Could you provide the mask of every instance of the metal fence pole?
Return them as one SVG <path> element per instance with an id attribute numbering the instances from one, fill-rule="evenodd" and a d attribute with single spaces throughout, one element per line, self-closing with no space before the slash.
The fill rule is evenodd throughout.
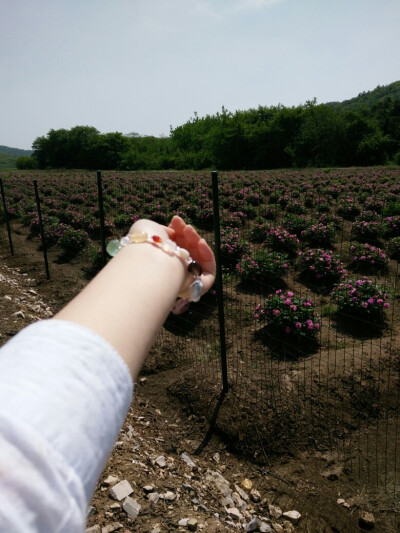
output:
<path id="1" fill-rule="evenodd" d="M 4 211 L 5 220 L 7 229 L 9 243 L 11 255 L 14 255 L 14 251 L 13 246 L 11 235 L 11 230 L 9 221 L 8 214 L 5 197 L 3 182 L 2 178 L 0 176 L 0 188 L 1 192 Z"/>
<path id="2" fill-rule="evenodd" d="M 107 258 L 106 244 L 105 239 L 105 234 L 104 211 L 103 197 L 102 180 L 102 175 L 100 170 L 98 170 L 97 173 L 98 200 L 99 204 L 99 216 L 100 228 L 101 238 L 102 254 L 103 266 L 105 266 Z"/>
<path id="3" fill-rule="evenodd" d="M 34 184 L 35 196 L 37 207 L 39 222 L 40 233 L 42 242 L 42 247 L 43 253 L 46 272 L 46 276 L 49 281 L 50 275 L 48 263 L 47 253 L 47 249 L 44 230 L 43 225 L 41 212 L 40 201 L 38 190 L 37 181 L 35 178 L 33 181 Z"/>
<path id="4" fill-rule="evenodd" d="M 228 391 L 228 379 L 227 362 L 226 345 L 225 324 L 223 292 L 222 269 L 220 255 L 220 230 L 219 207 L 218 182 L 218 172 L 213 170 L 211 174 L 212 180 L 213 210 L 214 220 L 215 257 L 216 261 L 216 288 L 218 308 L 219 331 L 220 337 L 221 359 L 221 365 L 223 389 L 224 394 Z"/>

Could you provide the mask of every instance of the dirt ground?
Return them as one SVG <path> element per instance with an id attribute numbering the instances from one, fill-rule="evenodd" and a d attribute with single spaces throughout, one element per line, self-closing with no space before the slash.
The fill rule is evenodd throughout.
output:
<path id="1" fill-rule="evenodd" d="M 209 430 L 210 421 L 206 406 L 195 409 L 198 386 L 194 387 L 191 395 L 182 391 L 182 382 L 191 378 L 178 368 L 167 369 L 144 373 L 136 385 L 135 398 L 125 424 L 97 487 L 91 505 L 88 526 L 106 533 L 114 530 L 152 532 L 200 530 L 211 532 L 244 530 L 259 531 L 259 523 L 270 524 L 265 531 L 286 532 L 330 532 L 351 533 L 368 529 L 368 524 L 359 521 L 363 513 L 372 513 L 375 522 L 369 527 L 378 533 L 400 531 L 400 504 L 387 493 L 356 481 L 348 457 L 344 458 L 338 449 L 304 450 L 273 457 L 266 453 L 256 461 L 250 461 L 247 454 L 235 454 L 235 426 L 218 434 L 214 433 L 199 455 L 195 454 Z M 9 253 L 5 232 L 0 228 L 0 344 L 4 343 L 26 325 L 36 320 L 48 318 L 75 295 L 87 282 L 81 270 L 82 258 L 78 257 L 67 263 L 60 263 L 55 250 L 49 253 L 50 280 L 46 279 L 43 258 L 35 243 L 27 239 L 23 229 L 13 235 L 15 255 Z M 109 489 L 117 480 L 128 480 L 133 490 L 132 496 L 141 506 L 138 518 L 129 518 L 121 504 L 110 496 Z M 284 512 L 294 510 L 302 514 L 299 521 L 281 516 L 277 508 Z M 223 477 L 227 494 L 223 495 L 215 474 L 210 472 L 217 472 Z M 228 396 L 222 410 L 238 409 Z M 234 506 L 242 515 L 238 521 L 228 510 Z M 195 464 L 190 466 L 180 457 L 184 451 Z M 240 435 L 242 441 L 257 439 L 255 434 Z M 186 518 L 196 519 L 193 523 L 177 522 Z M 256 518 L 260 520 L 252 530 L 250 525 Z M 158 494 L 158 500 L 149 498 L 149 494 Z M 393 424 L 393 435 L 397 435 L 397 424 Z M 233 502 L 229 505 L 225 497 L 231 497 Z M 385 453 L 390 454 L 392 449 L 388 446 Z"/>

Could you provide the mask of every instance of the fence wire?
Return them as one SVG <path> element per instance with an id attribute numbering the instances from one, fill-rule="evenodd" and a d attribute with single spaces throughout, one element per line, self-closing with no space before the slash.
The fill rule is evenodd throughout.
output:
<path id="1" fill-rule="evenodd" d="M 229 387 L 217 420 L 218 427 L 241 450 L 260 462 L 271 456 L 301 449 L 328 450 L 343 461 L 358 481 L 379 487 L 396 497 L 399 459 L 399 281 L 398 260 L 400 256 L 400 170 L 396 168 L 379 169 L 345 169 L 318 171 L 230 172 L 219 175 L 219 205 L 221 244 L 221 267 L 226 343 L 221 354 L 221 334 L 216 291 L 212 290 L 182 316 L 169 316 L 145 365 L 143 372 L 165 372 L 180 376 L 171 391 L 209 416 L 216 406 L 222 386 L 221 357 L 226 355 Z M 32 180 L 38 181 L 46 243 L 52 254 L 51 274 L 56 276 L 57 260 L 81 257 L 89 277 L 102 267 L 98 195 L 95 176 L 89 172 L 15 173 L 4 177 L 4 194 L 12 230 L 21 232 L 41 246 Z M 214 247 L 215 239 L 213 196 L 210 176 L 203 172 L 104 172 L 102 182 L 105 222 L 104 229 L 107 240 L 125 234 L 134 221 L 144 217 L 166 224 L 175 213 L 191 222 Z M 269 299 L 278 291 L 302 302 L 310 301 L 321 322 L 303 335 L 295 335 L 295 324 L 290 332 L 280 329 L 272 308 L 270 317 L 263 321 L 259 309 L 267 309 Z M 341 310 L 332 287 L 350 279 L 355 283 L 366 278 L 377 291 L 382 286 L 382 303 L 389 304 L 383 313 L 367 315 L 356 301 Z M 7 246 L 3 209 L 0 204 L 2 248 Z M 335 265 L 339 268 L 328 275 L 318 267 L 317 259 L 324 264 Z M 341 267 L 344 271 L 342 280 L 338 272 Z"/>

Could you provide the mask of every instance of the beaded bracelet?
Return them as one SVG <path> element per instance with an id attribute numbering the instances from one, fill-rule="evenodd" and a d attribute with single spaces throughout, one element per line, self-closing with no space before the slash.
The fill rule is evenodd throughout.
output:
<path id="1" fill-rule="evenodd" d="M 173 240 L 169 239 L 163 240 L 159 235 L 153 235 L 143 232 L 129 233 L 120 239 L 116 239 L 109 242 L 106 249 L 109 255 L 113 257 L 124 247 L 130 244 L 139 243 L 149 243 L 158 247 L 168 254 L 177 256 L 180 259 L 187 265 L 188 272 L 194 276 L 194 280 L 189 287 L 189 300 L 181 299 L 177 301 L 172 310 L 175 314 L 179 314 L 183 312 L 187 309 L 189 302 L 198 302 L 201 297 L 203 289 L 203 284 L 200 278 L 202 271 L 202 267 L 197 261 L 193 260 L 187 250 L 178 246 Z"/>

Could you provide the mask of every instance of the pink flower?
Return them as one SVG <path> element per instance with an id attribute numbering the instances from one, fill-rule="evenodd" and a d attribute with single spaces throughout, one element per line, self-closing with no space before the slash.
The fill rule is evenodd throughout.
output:
<path id="1" fill-rule="evenodd" d="M 286 327 L 285 329 L 285 333 L 288 334 L 291 332 L 291 328 L 290 327 Z"/>
<path id="2" fill-rule="evenodd" d="M 302 325 L 300 322 L 296 322 L 295 324 L 295 328 L 297 329 L 301 329 Z"/>
<path id="3" fill-rule="evenodd" d="M 280 315 L 280 310 L 276 309 L 274 309 L 273 312 L 274 315 L 276 316 Z"/>
<path id="4" fill-rule="evenodd" d="M 389 303 L 385 303 L 384 302 L 383 307 L 387 309 L 388 307 L 389 309 Z"/>

